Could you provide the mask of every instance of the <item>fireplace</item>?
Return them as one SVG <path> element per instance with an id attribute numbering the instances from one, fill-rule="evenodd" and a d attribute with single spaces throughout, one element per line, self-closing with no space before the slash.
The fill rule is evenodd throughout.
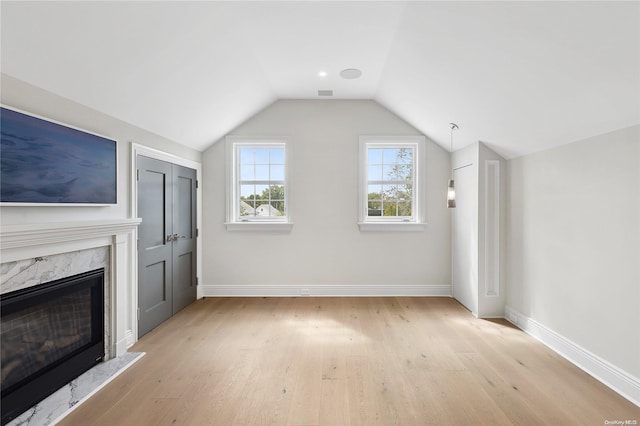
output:
<path id="1" fill-rule="evenodd" d="M 0 295 L 1 318 L 0 323 L 0 347 L 2 424 L 5 424 L 101 361 L 105 355 L 104 294 L 104 269 L 98 269 L 62 279 Z"/>

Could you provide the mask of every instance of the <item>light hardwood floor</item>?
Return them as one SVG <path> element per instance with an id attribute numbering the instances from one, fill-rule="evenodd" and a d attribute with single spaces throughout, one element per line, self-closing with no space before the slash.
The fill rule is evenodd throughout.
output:
<path id="1" fill-rule="evenodd" d="M 504 320 L 478 320 L 451 298 L 387 298 L 210 298 L 197 301 L 140 340 L 131 350 L 147 352 L 146 356 L 65 418 L 60 425 L 366 425 L 604 425 L 606 420 L 640 420 L 640 409 Z"/>

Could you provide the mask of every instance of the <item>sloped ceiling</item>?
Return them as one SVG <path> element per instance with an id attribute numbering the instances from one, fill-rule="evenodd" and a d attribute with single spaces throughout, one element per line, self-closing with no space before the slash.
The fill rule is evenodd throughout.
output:
<path id="1" fill-rule="evenodd" d="M 394 112 L 448 150 L 451 120 L 461 126 L 454 136 L 454 150 L 480 140 L 508 158 L 518 156 L 640 123 L 640 2 L 361 2 L 267 2 L 169 2 L 16 2 L 1 2 L 1 72 L 202 151 L 254 114 L 278 99 L 319 99 L 317 90 L 333 90 L 333 99 L 373 99 Z M 362 77 L 350 81 L 338 75 L 344 68 L 360 68 Z"/>

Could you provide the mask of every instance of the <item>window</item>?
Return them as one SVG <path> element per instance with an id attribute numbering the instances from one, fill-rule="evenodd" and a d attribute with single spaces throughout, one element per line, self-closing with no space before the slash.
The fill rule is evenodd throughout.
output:
<path id="1" fill-rule="evenodd" d="M 287 140 L 250 139 L 234 137 L 227 137 L 227 146 L 230 166 L 227 228 L 231 230 L 244 229 L 283 229 L 279 226 L 272 227 L 269 225 L 288 225 L 290 216 L 288 201 L 287 162 Z M 237 227 L 233 225 L 250 225 Z"/>
<path id="2" fill-rule="evenodd" d="M 423 213 L 421 192 L 423 188 L 423 166 L 424 136 L 389 137 L 361 136 L 360 141 L 360 216 L 359 226 L 361 230 L 423 230 Z"/>

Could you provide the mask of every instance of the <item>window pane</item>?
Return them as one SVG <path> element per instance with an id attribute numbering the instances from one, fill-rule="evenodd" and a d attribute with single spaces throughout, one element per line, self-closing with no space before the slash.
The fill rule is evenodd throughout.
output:
<path id="1" fill-rule="evenodd" d="M 382 190 L 383 196 L 383 200 L 391 200 L 395 201 L 397 197 L 398 189 L 396 185 L 384 185 Z"/>
<path id="2" fill-rule="evenodd" d="M 255 163 L 258 164 L 269 164 L 269 149 L 267 148 L 256 148 L 255 151 Z"/>
<path id="3" fill-rule="evenodd" d="M 390 165 L 384 165 L 383 168 L 383 180 L 387 181 L 390 180 L 396 180 L 396 174 L 394 168 L 394 166 Z"/>
<path id="4" fill-rule="evenodd" d="M 386 164 L 392 164 L 396 162 L 396 160 L 398 153 L 399 149 L 395 148 L 384 148 L 383 151 L 383 163 Z"/>
<path id="5" fill-rule="evenodd" d="M 382 166 L 380 165 L 369 165 L 368 168 L 368 180 L 382 180 Z"/>
<path id="6" fill-rule="evenodd" d="M 284 201 L 272 201 L 271 204 L 271 215 L 274 216 L 283 216 L 285 211 L 284 206 Z"/>
<path id="7" fill-rule="evenodd" d="M 368 151 L 368 163 L 371 164 L 382 164 L 382 149 L 373 148 L 369 148 Z"/>
<path id="8" fill-rule="evenodd" d="M 267 200 L 268 202 L 269 194 L 269 186 L 267 185 L 257 185 L 255 186 L 256 200 L 258 201 L 263 200 Z"/>
<path id="9" fill-rule="evenodd" d="M 273 164 L 285 164 L 285 157 L 284 148 L 271 148 L 270 151 L 270 163 Z"/>
<path id="10" fill-rule="evenodd" d="M 284 204 L 282 201 L 269 203 L 265 201 L 255 203 L 257 206 L 255 210 L 255 215 L 265 217 L 273 217 L 282 216 L 284 211 Z"/>
<path id="11" fill-rule="evenodd" d="M 409 203 L 412 199 L 412 185 L 399 185 L 398 187 L 398 191 L 397 196 L 399 201 L 409 201 Z"/>
<path id="12" fill-rule="evenodd" d="M 251 148 L 240 148 L 239 151 L 240 160 L 240 164 L 252 164 L 254 163 L 254 159 L 255 149 Z"/>
<path id="13" fill-rule="evenodd" d="M 396 175 L 396 179 L 399 180 L 411 180 L 412 174 L 412 166 L 408 164 L 398 164 L 395 168 Z"/>
<path id="14" fill-rule="evenodd" d="M 254 166 L 252 165 L 241 165 L 240 176 L 240 180 L 253 180 L 255 179 L 254 172 Z"/>
<path id="15" fill-rule="evenodd" d="M 284 200 L 284 186 L 276 185 L 272 185 L 269 187 L 270 199 L 273 200 Z"/>
<path id="16" fill-rule="evenodd" d="M 379 201 L 370 201 L 368 202 L 368 206 L 367 215 L 370 216 L 381 216 L 382 214 L 382 203 Z"/>
<path id="17" fill-rule="evenodd" d="M 240 216 L 253 216 L 255 213 L 255 202 L 253 201 L 242 201 L 241 199 L 239 208 Z"/>
<path id="18" fill-rule="evenodd" d="M 270 168 L 270 180 L 275 181 L 284 181 L 285 179 L 285 166 L 283 165 L 271 165 Z"/>
<path id="19" fill-rule="evenodd" d="M 255 168 L 255 180 L 266 181 L 270 180 L 269 179 L 269 166 L 267 165 L 256 165 Z"/>
<path id="20" fill-rule="evenodd" d="M 398 216 L 410 216 L 412 215 L 411 210 L 411 203 L 409 202 L 398 202 Z"/>
<path id="21" fill-rule="evenodd" d="M 382 185 L 368 185 L 368 193 L 369 199 L 381 199 Z"/>
<path id="22" fill-rule="evenodd" d="M 391 216 L 393 217 L 397 216 L 396 207 L 396 203 L 394 202 L 388 202 L 383 204 L 383 216 Z"/>
<path id="23" fill-rule="evenodd" d="M 240 196 L 245 198 L 249 198 L 253 199 L 253 195 L 255 194 L 255 186 L 253 185 L 241 185 L 240 188 Z"/>
<path id="24" fill-rule="evenodd" d="M 260 204 L 259 202 L 256 208 L 256 216 L 271 216 L 270 211 L 270 207 L 268 203 L 261 202 Z"/>
<path id="25" fill-rule="evenodd" d="M 412 164 L 413 162 L 413 149 L 411 148 L 402 148 L 398 150 L 397 163 L 406 164 Z"/>

